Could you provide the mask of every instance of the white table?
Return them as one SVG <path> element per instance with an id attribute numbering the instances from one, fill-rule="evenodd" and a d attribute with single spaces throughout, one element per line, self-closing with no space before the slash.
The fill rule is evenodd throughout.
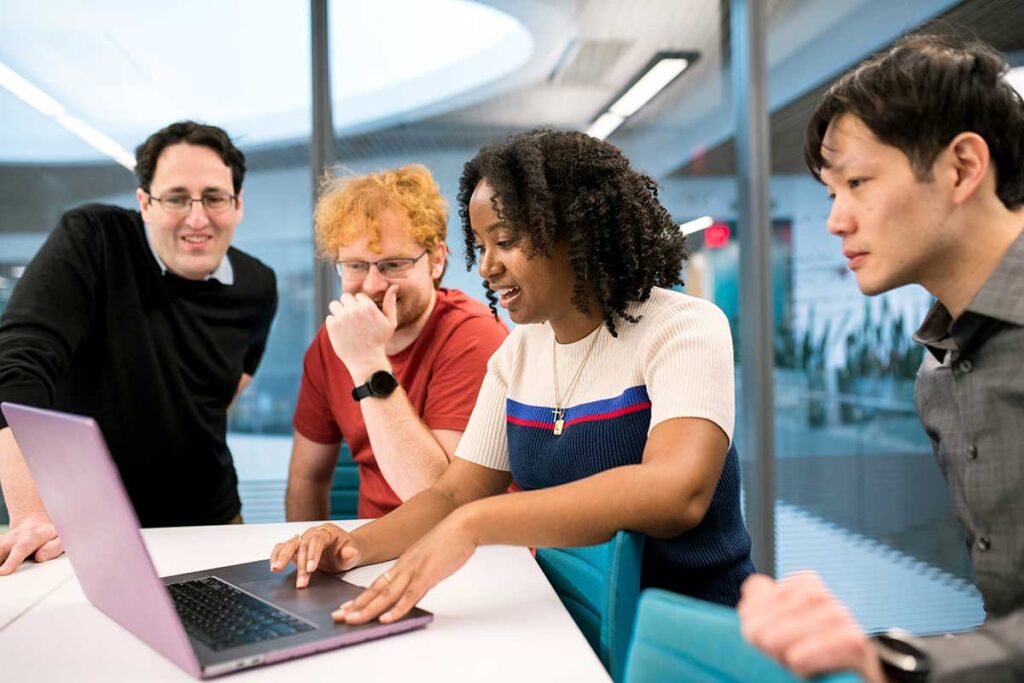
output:
<path id="1" fill-rule="evenodd" d="M 63 584 L 73 580 L 73 572 L 67 559 L 62 556 L 59 560 L 38 564 L 30 562 L 24 564 L 12 575 L 0 578 L 0 653 L 4 647 L 2 634 L 7 626 L 29 611 L 49 594 Z"/>
<path id="2" fill-rule="evenodd" d="M 482 547 L 461 570 L 430 592 L 419 605 L 435 613 L 435 621 L 422 630 L 231 675 L 226 681 L 242 680 L 435 681 L 479 680 L 494 681 L 609 681 L 608 675 L 526 549 L 508 547 Z M 0 578 L 0 667 L 4 680 L 60 681 L 103 680 L 193 680 L 185 673 L 89 604 L 72 573 L 66 557 L 39 565 L 28 564 L 9 577 Z M 266 558 L 274 543 L 310 526 L 306 523 L 153 529 L 142 532 L 159 575 L 169 575 Z M 346 580 L 365 586 L 389 565 L 381 564 L 348 572 Z M 342 523 L 350 529 L 359 524 Z"/>

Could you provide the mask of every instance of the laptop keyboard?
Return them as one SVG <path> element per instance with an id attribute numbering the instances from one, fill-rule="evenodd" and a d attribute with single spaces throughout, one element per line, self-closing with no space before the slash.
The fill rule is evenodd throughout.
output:
<path id="1" fill-rule="evenodd" d="M 225 582 L 213 577 L 171 584 L 167 588 L 188 634 L 212 649 L 217 651 L 266 641 L 312 630 L 314 627 L 263 601 L 239 590 Z"/>

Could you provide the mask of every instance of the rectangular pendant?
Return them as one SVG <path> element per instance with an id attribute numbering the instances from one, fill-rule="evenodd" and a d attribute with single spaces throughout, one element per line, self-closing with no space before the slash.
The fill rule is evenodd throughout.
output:
<path id="1" fill-rule="evenodd" d="M 553 434 L 557 436 L 561 434 L 563 430 L 564 424 L 564 419 L 557 419 L 554 425 Z"/>

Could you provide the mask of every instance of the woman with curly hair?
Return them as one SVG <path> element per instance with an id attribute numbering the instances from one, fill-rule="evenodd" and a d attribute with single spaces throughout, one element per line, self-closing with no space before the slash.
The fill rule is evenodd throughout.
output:
<path id="1" fill-rule="evenodd" d="M 726 317 L 712 304 L 665 288 L 677 283 L 686 254 L 683 234 L 658 201 L 654 180 L 633 170 L 616 147 L 581 133 L 540 130 L 483 148 L 465 167 L 458 193 L 470 267 L 478 260 L 492 306 L 500 304 L 518 325 L 492 358 L 472 416 L 451 464 L 437 483 L 390 514 L 349 533 L 327 523 L 275 547 L 270 563 L 278 571 L 294 560 L 301 574 L 317 567 L 333 572 L 399 557 L 363 594 L 334 613 L 336 620 L 355 624 L 378 617 L 387 623 L 403 616 L 429 589 L 461 567 L 481 544 L 545 547 L 583 546 L 606 542 L 621 528 L 646 534 L 642 584 L 735 606 L 741 582 L 752 572 L 750 541 L 739 511 L 739 466 L 731 441 L 734 417 L 732 345 Z M 513 478 L 524 491 L 503 496 Z"/>

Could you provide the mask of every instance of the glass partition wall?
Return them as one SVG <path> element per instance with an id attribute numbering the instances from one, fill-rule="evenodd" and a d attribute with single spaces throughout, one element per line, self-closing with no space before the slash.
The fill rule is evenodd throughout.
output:
<path id="1" fill-rule="evenodd" d="M 914 411 L 912 382 L 922 352 L 909 339 L 930 302 L 924 290 L 909 288 L 871 299 L 861 295 L 825 225 L 829 201 L 802 164 L 802 130 L 819 95 L 843 71 L 912 29 L 960 26 L 1004 51 L 1013 63 L 1024 63 L 1024 12 L 1018 2 L 923 0 L 919 2 L 770 0 L 761 4 L 767 137 L 748 137 L 769 157 L 768 216 L 756 225 L 745 224 L 737 163 L 737 106 L 749 96 L 748 59 L 734 53 L 733 14 L 743 3 L 727 0 L 565 1 L 367 0 L 326 3 L 333 173 L 366 172 L 417 161 L 431 168 L 450 204 L 450 264 L 443 283 L 483 299 L 480 276 L 463 268 L 464 252 L 455 196 L 463 164 L 484 144 L 539 126 L 588 130 L 621 147 L 634 164 L 657 180 L 662 201 L 690 237 L 684 292 L 714 301 L 729 317 L 736 345 L 737 405 L 744 405 L 746 368 L 739 358 L 751 300 L 743 288 L 770 292 L 772 326 L 770 363 L 772 450 L 743 434 L 743 415 L 737 423 L 746 499 L 774 490 L 769 505 L 747 506 L 748 525 L 773 552 L 766 568 L 780 575 L 802 568 L 818 571 L 868 630 L 897 624 L 922 633 L 971 627 L 983 617 L 950 499 Z M 246 214 L 235 243 L 276 269 L 281 305 L 263 364 L 230 415 L 230 437 L 248 522 L 282 519 L 292 417 L 304 352 L 326 313 L 313 294 L 312 180 L 320 170 L 311 168 L 311 43 L 309 6 L 229 1 L 212 8 L 192 2 L 209 19 L 199 24 L 181 18 L 195 13 L 134 7 L 117 0 L 89 4 L 89 12 L 66 0 L 56 13 L 12 2 L 0 7 L 0 68 L 14 71 L 75 117 L 117 144 L 99 149 L 74 126 L 14 95 L 8 79 L 0 93 L 0 310 L 24 267 L 65 209 L 91 200 L 134 206 L 134 181 L 117 149 L 129 152 L 150 132 L 175 119 L 194 117 L 227 128 L 247 155 Z M 758 275 L 740 267 L 745 231 L 762 231 L 768 272 Z M 185 30 L 204 32 L 209 51 L 188 57 L 175 48 L 175 37 Z M 652 69 L 664 77 L 646 96 L 625 104 L 619 100 Z"/>
<path id="2" fill-rule="evenodd" d="M 821 94 L 846 69 L 911 30 L 960 31 L 988 40 L 1001 50 L 1015 50 L 1024 15 L 1000 3 L 962 2 L 885 3 L 867 1 L 838 6 L 812 2 L 781 3 L 768 31 L 772 213 L 774 252 L 772 286 L 776 296 L 774 335 L 775 517 L 776 571 L 781 575 L 804 568 L 817 571 L 836 594 L 850 605 L 861 625 L 870 630 L 896 625 L 921 634 L 971 628 L 984 618 L 979 595 L 973 584 L 961 526 L 955 517 L 950 496 L 915 411 L 914 378 L 924 350 L 910 339 L 932 301 L 921 287 L 905 287 L 871 299 L 861 294 L 842 254 L 840 241 L 824 228 L 831 206 L 824 188 L 809 175 L 803 160 L 802 138 L 807 121 Z M 1005 22 L 1017 21 L 1017 33 L 1005 32 Z"/>

